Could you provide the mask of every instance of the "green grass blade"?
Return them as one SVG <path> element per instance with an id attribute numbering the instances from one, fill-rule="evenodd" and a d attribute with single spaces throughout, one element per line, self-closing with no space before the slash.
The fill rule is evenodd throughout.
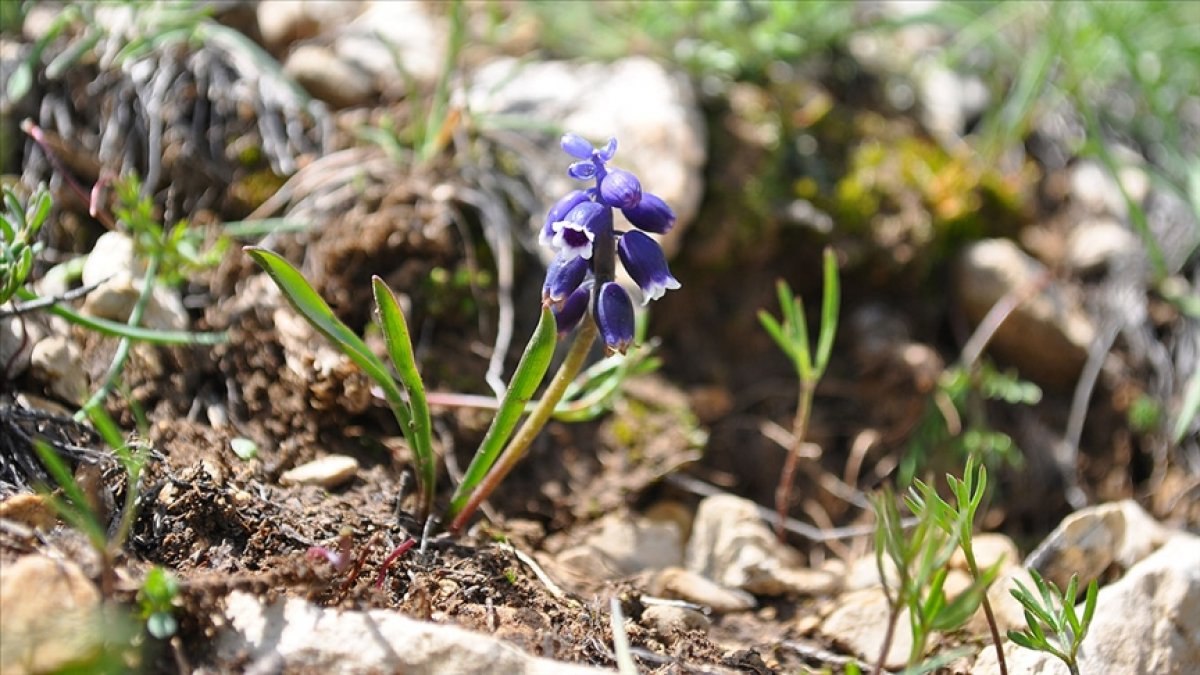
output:
<path id="1" fill-rule="evenodd" d="M 398 376 L 408 395 L 408 416 L 404 433 L 413 449 L 419 476 L 423 510 L 427 513 L 431 510 L 436 476 L 436 465 L 432 443 L 432 429 L 424 385 L 418 370 L 409 330 L 403 313 L 392 291 L 380 277 L 372 276 L 372 286 L 377 312 L 376 317 L 384 335 L 388 351 Z"/>
<path id="2" fill-rule="evenodd" d="M 103 527 L 92 510 L 84 494 L 65 463 L 49 445 L 40 439 L 34 439 L 33 444 L 42 464 L 67 497 L 66 501 L 52 497 L 52 503 L 63 518 L 86 535 L 95 549 L 102 550 L 106 545 L 106 535 Z"/>
<path id="3" fill-rule="evenodd" d="M 817 377 L 821 376 L 829 362 L 838 324 L 838 317 L 840 302 L 840 289 L 836 255 L 831 248 L 826 248 L 824 254 L 824 281 L 821 322 L 815 364 L 815 372 Z"/>
<path id="4" fill-rule="evenodd" d="M 465 505 L 474 489 L 492 467 L 515 428 L 525 408 L 543 379 L 553 356 L 557 339 L 556 322 L 551 309 L 543 308 L 539 322 L 518 364 L 503 400 L 484 438 L 451 501 L 448 517 L 453 518 Z"/>

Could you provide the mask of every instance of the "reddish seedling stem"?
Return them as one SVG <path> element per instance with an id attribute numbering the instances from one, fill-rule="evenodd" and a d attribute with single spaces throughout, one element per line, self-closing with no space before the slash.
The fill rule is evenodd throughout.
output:
<path id="1" fill-rule="evenodd" d="M 386 578 L 388 569 L 393 562 L 416 545 L 416 539 L 409 537 L 392 551 L 386 558 L 382 564 L 378 573 L 375 583 L 376 589 L 381 589 Z"/>

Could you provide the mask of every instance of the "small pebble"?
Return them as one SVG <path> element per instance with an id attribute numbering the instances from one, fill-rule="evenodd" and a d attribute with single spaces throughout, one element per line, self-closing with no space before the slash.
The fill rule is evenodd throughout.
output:
<path id="1" fill-rule="evenodd" d="M 326 488 L 332 488 L 343 484 L 354 478 L 359 468 L 358 462 L 352 457 L 340 455 L 329 455 L 296 467 L 282 474 L 279 482 L 284 485 L 314 485 Z"/>
<path id="2" fill-rule="evenodd" d="M 690 608 L 667 605 L 652 605 L 644 610 L 641 617 L 641 623 L 647 628 L 654 631 L 663 637 L 669 638 L 693 630 L 707 631 L 710 625 L 709 619 L 700 612 Z"/>

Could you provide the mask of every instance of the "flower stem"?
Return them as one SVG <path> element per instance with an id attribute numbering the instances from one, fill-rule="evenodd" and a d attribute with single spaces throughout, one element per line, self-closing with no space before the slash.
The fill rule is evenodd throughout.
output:
<path id="1" fill-rule="evenodd" d="M 802 446 L 807 432 L 816 385 L 816 379 L 801 378 L 796 412 L 793 423 L 792 443 L 775 494 L 777 518 L 775 528 L 775 534 L 781 543 L 785 538 L 785 527 L 795 473 L 800 459 Z"/>
<path id="2" fill-rule="evenodd" d="M 461 511 L 455 515 L 448 529 L 453 534 L 460 532 L 480 505 L 496 488 L 523 456 L 552 415 L 567 388 L 579 373 L 598 333 L 595 323 L 591 320 L 584 320 L 567 354 L 542 397 L 510 441 L 491 470 L 475 489 Z"/>
<path id="3" fill-rule="evenodd" d="M 997 656 L 997 661 L 1000 675 L 1007 675 L 1008 671 L 1002 644 L 994 614 L 988 597 L 987 588 L 985 588 L 982 597 L 982 604 Z M 973 553 L 973 548 L 969 542 L 962 548 L 972 578 L 978 580 L 980 576 L 978 566 Z"/>

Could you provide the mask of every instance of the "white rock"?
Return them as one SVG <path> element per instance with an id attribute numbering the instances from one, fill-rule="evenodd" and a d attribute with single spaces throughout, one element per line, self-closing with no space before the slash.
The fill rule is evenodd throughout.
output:
<path id="1" fill-rule="evenodd" d="M 265 44 L 271 51 L 280 51 L 293 42 L 314 37 L 323 33 L 328 33 L 349 21 L 361 11 L 361 3 L 357 0 L 273 0 L 269 2 L 258 3 L 257 12 L 259 30 Z"/>
<path id="2" fill-rule="evenodd" d="M 1073 227 L 1067 239 L 1064 261 L 1068 267 L 1079 272 L 1092 272 L 1109 266 L 1115 259 L 1127 255 L 1142 255 L 1139 240 L 1129 229 L 1113 218 L 1102 217 L 1081 222 Z"/>
<path id="3" fill-rule="evenodd" d="M 63 401 L 76 405 L 82 404 L 88 395 L 89 379 L 84 365 L 81 350 L 66 336 L 50 336 L 38 342 L 32 351 L 29 368 L 35 377 L 45 382 L 50 393 Z"/>
<path id="4" fill-rule="evenodd" d="M 1138 166 L 1130 164 L 1119 168 L 1117 172 L 1121 182 L 1119 187 L 1117 180 L 1099 163 L 1090 160 L 1078 162 L 1071 172 L 1071 198 L 1092 213 L 1107 214 L 1122 218 L 1128 215 L 1128 208 L 1119 188 L 1123 186 L 1131 199 L 1136 203 L 1142 203 L 1149 191 L 1149 179 L 1145 171 Z M 1122 154 L 1134 155 L 1130 151 Z"/>
<path id="5" fill-rule="evenodd" d="M 704 190 L 703 171 L 706 160 L 706 131 L 689 79 L 644 57 L 630 57 L 611 63 L 538 62 L 526 63 L 508 57 L 484 65 L 476 72 L 466 95 L 471 111 L 482 114 L 518 114 L 529 122 L 551 125 L 581 135 L 601 145 L 615 135 L 620 145 L 612 164 L 637 174 L 646 190 L 663 198 L 677 214 L 676 228 L 662 241 L 669 256 L 677 250 L 679 239 L 697 213 Z M 532 227 L 541 230 L 545 212 L 558 198 L 579 185 L 564 174 L 569 157 L 559 150 L 556 138 L 538 142 L 550 151 L 526 168 L 532 185 L 541 186 L 544 209 L 533 216 Z"/>
<path id="6" fill-rule="evenodd" d="M 759 595 L 814 595 L 831 593 L 840 587 L 840 579 L 828 571 L 807 569 L 800 565 L 795 551 L 780 543 L 758 514 L 757 506 L 751 501 L 730 495 L 719 495 L 704 499 L 699 506 L 686 552 L 686 568 L 723 585 Z"/>
<path id="7" fill-rule="evenodd" d="M 371 77 L 356 66 L 344 61 L 328 48 L 317 45 L 304 45 L 297 48 L 288 56 L 284 65 L 284 71 L 314 97 L 322 100 L 337 108 L 349 107 L 367 103 L 375 92 Z"/>
<path id="8" fill-rule="evenodd" d="M 985 570 L 1003 559 L 1005 565 L 1018 566 L 1021 560 L 1019 550 L 1014 542 L 1008 536 L 997 533 L 979 533 L 972 536 L 972 548 L 976 562 L 980 570 Z M 961 548 L 955 551 L 950 560 L 950 564 L 954 569 L 969 570 L 964 553 Z"/>
<path id="9" fill-rule="evenodd" d="M 425 3 L 375 0 L 366 3 L 364 10 L 355 20 L 340 31 L 333 47 L 339 57 L 368 73 L 382 84 L 389 82 L 401 87 L 409 77 L 427 85 L 435 82 L 442 74 L 448 31 L 444 18 L 433 14 Z M 403 72 L 397 66 L 398 59 Z"/>
<path id="10" fill-rule="evenodd" d="M 102 625 L 95 614 L 100 602 L 100 593 L 78 566 L 70 561 L 57 561 L 43 556 L 31 555 L 0 566 L 0 673 L 54 672 L 95 653 L 104 637 L 98 629 Z"/>
<path id="11" fill-rule="evenodd" d="M 1093 622 L 1079 652 L 1080 672 L 1112 675 L 1139 675 L 1145 673 L 1160 675 L 1192 675 L 1200 661 L 1200 537 L 1179 532 L 1169 539 L 1159 550 L 1132 567 L 1122 579 L 1100 590 Z M 1068 675 L 1067 667 L 1048 654 L 1021 649 L 1010 643 L 1005 650 L 1009 673 L 1039 673 Z M 981 652 L 972 671 L 979 675 L 999 673 L 994 650 L 989 648 Z"/>
<path id="12" fill-rule="evenodd" d="M 848 592 L 837 599 L 837 606 L 821 625 L 820 633 L 837 644 L 849 650 L 869 663 L 875 663 L 882 649 L 888 626 L 890 607 L 880 588 Z M 913 645 L 907 610 L 899 614 L 884 664 L 889 669 L 902 668 L 905 664 Z"/>
<path id="13" fill-rule="evenodd" d="M 503 672 L 515 675 L 586 675 L 613 671 L 557 662 L 532 656 L 496 638 L 455 626 L 435 624 L 411 619 L 394 610 L 350 611 L 318 607 L 296 597 L 268 604 L 248 593 L 236 591 L 226 598 L 224 616 L 217 619 L 226 624 L 214 639 L 219 662 L 275 663 L 274 672 L 316 672 L 338 674 L 385 672 L 430 675 L 484 675 Z"/>
<path id="14" fill-rule="evenodd" d="M 124 275 L 118 275 L 101 284 L 87 295 L 82 310 L 84 314 L 119 322 L 127 322 L 139 298 L 144 281 Z M 152 329 L 170 331 L 182 331 L 190 328 L 190 318 L 177 290 L 160 284 L 154 285 L 142 316 L 141 326 Z"/>
<path id="15" fill-rule="evenodd" d="M 975 76 L 962 75 L 943 65 L 939 58 L 920 59 L 914 72 L 915 81 L 921 106 L 921 116 L 923 124 L 944 146 L 954 143 L 964 134 L 968 120 L 982 112 L 989 103 L 989 92 L 981 79 Z"/>
<path id="16" fill-rule="evenodd" d="M 988 347 L 990 351 L 1018 368 L 1023 375 L 1041 384 L 1056 388 L 1072 387 L 1082 368 L 1096 331 L 1085 313 L 1051 279 L 1042 291 L 1013 311 L 997 330 Z M 1009 239 L 993 239 L 976 242 L 965 248 L 960 255 L 955 271 L 958 300 L 969 320 L 977 325 L 997 302 L 1013 293 L 1026 293 L 1048 273 L 1043 265 L 1023 252 Z"/>
<path id="17" fill-rule="evenodd" d="M 280 483 L 284 485 L 314 485 L 330 489 L 341 485 L 353 479 L 357 474 L 359 467 L 357 460 L 352 457 L 341 455 L 327 455 L 318 459 L 293 468 L 283 473 L 280 477 Z"/>
<path id="18" fill-rule="evenodd" d="M 118 231 L 109 231 L 99 237 L 84 262 L 81 275 L 82 282 L 85 286 L 98 284 L 110 279 L 141 277 L 145 271 L 145 262 L 136 259 L 133 240 L 126 234 Z"/>
<path id="19" fill-rule="evenodd" d="M 1100 577 L 1114 562 L 1123 569 L 1128 569 L 1151 553 L 1170 536 L 1170 531 L 1158 523 L 1132 499 L 1082 509 L 1066 517 L 1059 525 L 1025 560 L 1026 566 L 1036 569 L 1045 577 L 1063 588 L 1073 573 L 1078 573 L 1083 583 Z"/>

